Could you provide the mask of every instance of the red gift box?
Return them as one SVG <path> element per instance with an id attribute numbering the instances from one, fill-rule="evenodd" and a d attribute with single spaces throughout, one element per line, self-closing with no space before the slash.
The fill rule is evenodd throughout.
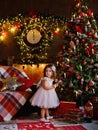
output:
<path id="1" fill-rule="evenodd" d="M 76 108 L 76 102 L 71 102 L 61 101 L 59 106 L 56 110 L 55 108 L 54 116 L 63 116 L 71 111 Z"/>

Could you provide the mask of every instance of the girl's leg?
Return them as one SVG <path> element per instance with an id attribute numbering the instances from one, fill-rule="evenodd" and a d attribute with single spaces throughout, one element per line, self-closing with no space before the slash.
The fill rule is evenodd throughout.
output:
<path id="1" fill-rule="evenodd" d="M 45 108 L 41 108 L 41 118 L 45 118 Z"/>
<path id="2" fill-rule="evenodd" d="M 40 121 L 47 122 L 48 122 L 50 121 L 45 119 L 46 109 L 45 108 L 41 108 L 41 117 Z"/>
<path id="3" fill-rule="evenodd" d="M 46 109 L 46 117 L 47 117 L 51 116 L 49 114 L 49 109 Z"/>
<path id="4" fill-rule="evenodd" d="M 49 111 L 49 109 L 46 109 L 46 116 L 47 120 L 52 119 L 53 119 L 53 116 L 50 116 Z"/>

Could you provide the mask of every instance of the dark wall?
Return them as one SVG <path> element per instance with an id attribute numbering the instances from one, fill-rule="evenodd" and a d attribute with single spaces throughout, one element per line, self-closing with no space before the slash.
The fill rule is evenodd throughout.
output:
<path id="1" fill-rule="evenodd" d="M 59 16 L 63 15 L 64 16 L 69 17 L 70 13 L 70 9 L 72 5 L 74 2 L 74 0 L 0 0 L 0 15 L 1 17 L 10 16 L 15 16 L 20 13 L 26 13 L 30 11 L 31 10 L 37 11 L 41 13 L 51 14 Z M 88 5 L 91 10 L 92 8 L 92 12 L 93 11 L 95 15 L 98 15 L 98 10 L 97 8 L 98 4 L 98 0 L 88 0 Z"/>

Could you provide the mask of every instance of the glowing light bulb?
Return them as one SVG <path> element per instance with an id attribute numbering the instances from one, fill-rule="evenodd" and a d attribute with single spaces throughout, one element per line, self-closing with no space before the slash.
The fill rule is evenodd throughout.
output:
<path id="1" fill-rule="evenodd" d="M 57 29 L 53 32 L 56 34 L 58 34 L 60 30 L 59 28 L 55 28 Z"/>
<path id="2" fill-rule="evenodd" d="M 10 30 L 11 33 L 14 33 L 16 29 L 14 28 L 16 27 L 12 27 Z"/>
<path id="3" fill-rule="evenodd" d="M 4 36 L 0 36 L 0 41 L 3 41 L 4 40 Z"/>
<path id="4" fill-rule="evenodd" d="M 0 35 L 0 40 L 3 41 L 4 40 L 6 36 L 6 32 L 2 32 Z"/>

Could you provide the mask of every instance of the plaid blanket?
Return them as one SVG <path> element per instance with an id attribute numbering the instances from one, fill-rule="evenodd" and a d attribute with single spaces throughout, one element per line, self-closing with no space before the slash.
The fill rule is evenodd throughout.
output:
<path id="1" fill-rule="evenodd" d="M 30 93 L 26 92 L 18 91 L 7 91 L 3 92 L 0 92 L 0 115 L 3 119 L 4 121 L 8 121 L 12 119 L 12 118 L 18 111 L 25 103 L 30 96 Z"/>
<path id="2" fill-rule="evenodd" d="M 9 77 L 16 76 L 18 80 L 18 78 L 25 78 L 29 79 L 29 78 L 26 73 L 22 70 L 21 70 L 18 68 L 10 66 L 0 66 L 0 78 L 6 79 L 7 78 L 11 78 Z"/>

